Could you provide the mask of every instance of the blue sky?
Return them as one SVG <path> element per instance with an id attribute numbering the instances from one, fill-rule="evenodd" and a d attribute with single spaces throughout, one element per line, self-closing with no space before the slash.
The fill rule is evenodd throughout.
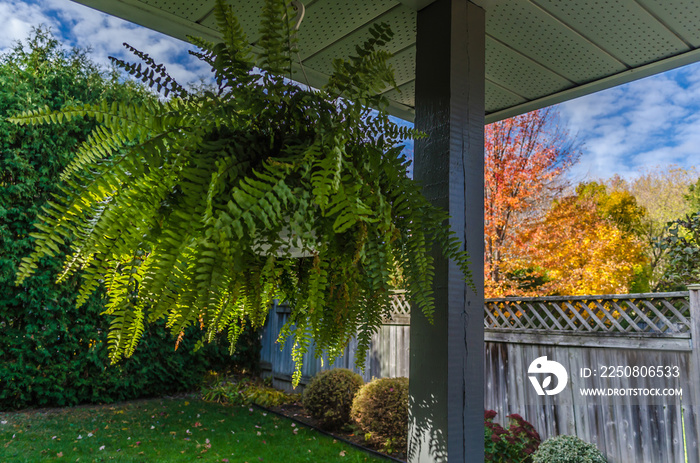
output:
<path id="1" fill-rule="evenodd" d="M 700 64 L 695 64 L 558 105 L 562 123 L 582 146 L 582 158 L 573 169 L 572 176 L 577 180 L 610 178 L 614 173 L 630 179 L 642 171 L 672 164 L 687 168 L 700 165 Z M 181 82 L 194 82 L 207 75 L 207 69 L 197 60 L 187 54 L 187 46 L 180 41 L 101 13 L 67 0 L 0 0 L 0 53 L 5 52 L 15 41 L 26 39 L 32 27 L 42 24 L 50 26 L 56 35 L 68 46 L 90 47 L 94 61 L 107 63 L 107 55 L 132 59 L 120 44 L 124 41 L 150 54 L 156 61 L 165 63 L 171 75 Z"/>
<path id="2" fill-rule="evenodd" d="M 700 165 L 700 63 L 687 66 L 558 105 L 560 114 L 570 133 L 582 143 L 583 153 L 581 160 L 573 169 L 575 177 L 607 178 L 616 173 L 627 178 L 632 177 L 640 171 L 673 164 L 686 168 L 691 168 Z"/>

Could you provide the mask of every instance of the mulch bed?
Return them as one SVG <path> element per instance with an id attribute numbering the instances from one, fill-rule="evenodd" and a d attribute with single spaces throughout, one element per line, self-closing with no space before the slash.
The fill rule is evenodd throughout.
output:
<path id="1" fill-rule="evenodd" d="M 395 452 L 388 454 L 380 449 L 382 448 L 364 440 L 364 435 L 356 434 L 350 429 L 345 429 L 337 431 L 327 431 L 320 428 L 319 421 L 312 417 L 298 401 L 294 403 L 276 407 L 265 408 L 274 413 L 281 415 L 315 429 L 320 432 L 341 440 L 379 456 L 382 456 L 392 461 L 401 462 L 405 462 L 407 457 L 404 452 Z"/>

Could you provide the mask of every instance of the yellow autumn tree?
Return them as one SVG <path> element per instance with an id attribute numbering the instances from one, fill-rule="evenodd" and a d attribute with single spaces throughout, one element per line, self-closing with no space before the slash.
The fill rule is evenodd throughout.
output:
<path id="1" fill-rule="evenodd" d="M 629 291 L 630 284 L 646 263 L 643 245 L 635 235 L 624 230 L 612 220 L 600 214 L 595 200 L 579 196 L 571 196 L 553 203 L 544 220 L 533 229 L 521 235 L 519 240 L 525 255 L 511 265 L 515 268 L 530 268 L 534 278 L 539 276 L 544 283 L 535 289 L 538 295 L 579 295 L 625 293 Z M 533 295 L 531 291 L 524 290 L 521 295 Z"/>

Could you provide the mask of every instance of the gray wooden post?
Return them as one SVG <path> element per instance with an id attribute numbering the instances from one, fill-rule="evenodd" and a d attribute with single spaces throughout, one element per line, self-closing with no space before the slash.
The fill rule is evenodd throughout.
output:
<path id="1" fill-rule="evenodd" d="M 688 396 L 683 395 L 684 409 L 692 411 L 694 430 L 685 434 L 689 440 L 687 447 L 688 451 L 688 461 L 700 461 L 700 284 L 688 285 L 690 308 L 691 348 L 689 369 L 690 377 L 686 383 L 690 389 Z"/>
<path id="2" fill-rule="evenodd" d="M 424 192 L 433 203 L 449 211 L 451 226 L 462 240 L 471 256 L 473 277 L 478 293 L 469 290 L 457 265 L 436 255 L 434 284 L 436 309 L 433 325 L 415 310 L 411 318 L 409 443 L 409 462 L 484 462 L 483 431 L 484 393 L 483 277 L 484 97 L 485 14 L 481 8 L 464 0 L 438 0 L 418 12 L 416 70 L 416 128 L 427 133 L 430 137 L 416 142 L 414 176 L 423 184 Z"/>

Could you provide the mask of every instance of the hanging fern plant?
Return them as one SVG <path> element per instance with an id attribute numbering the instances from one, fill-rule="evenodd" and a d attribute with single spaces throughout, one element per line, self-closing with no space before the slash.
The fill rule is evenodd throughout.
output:
<path id="1" fill-rule="evenodd" d="M 435 242 L 446 257 L 456 260 L 468 279 L 468 260 L 460 242 L 445 225 L 446 213 L 430 205 L 407 174 L 401 141 L 417 133 L 392 123 L 383 109 L 387 103 L 376 93 L 395 84 L 384 46 L 392 36 L 387 25 L 375 25 L 370 30 L 372 38 L 356 50 L 356 56 L 334 62 L 334 72 L 323 90 L 311 90 L 288 79 L 295 51 L 294 11 L 279 0 L 266 0 L 256 58 L 232 10 L 219 0 L 214 12 L 223 40 L 219 43 L 190 38 L 201 51 L 192 53 L 212 66 L 215 89 L 190 93 L 147 55 L 127 46 L 143 63 L 136 65 L 113 59 L 116 64 L 163 93 L 163 100 L 138 104 L 113 102 L 33 111 L 11 118 L 18 124 L 59 123 L 77 117 L 92 116 L 100 124 L 65 171 L 63 194 L 45 207 L 39 223 L 34 252 L 21 263 L 18 284 L 30 276 L 44 256 L 56 256 L 61 245 L 70 242 L 72 248 L 59 281 L 79 271 L 83 276 L 79 305 L 104 281 L 110 298 L 105 312 L 113 317 L 109 338 L 112 360 L 132 355 L 147 323 L 164 317 L 178 343 L 188 325 L 200 325 L 205 341 L 226 330 L 232 346 L 245 325 L 262 326 L 274 298 L 288 301 L 293 311 L 279 338 L 294 335 L 295 382 L 299 382 L 302 357 L 313 339 L 319 352 L 336 358 L 354 335 L 359 340 L 356 362 L 362 366 L 370 340 L 388 310 L 393 268 L 400 265 L 408 294 L 415 306 L 430 318 L 435 310 L 432 296 L 433 260 L 429 252 Z"/>

